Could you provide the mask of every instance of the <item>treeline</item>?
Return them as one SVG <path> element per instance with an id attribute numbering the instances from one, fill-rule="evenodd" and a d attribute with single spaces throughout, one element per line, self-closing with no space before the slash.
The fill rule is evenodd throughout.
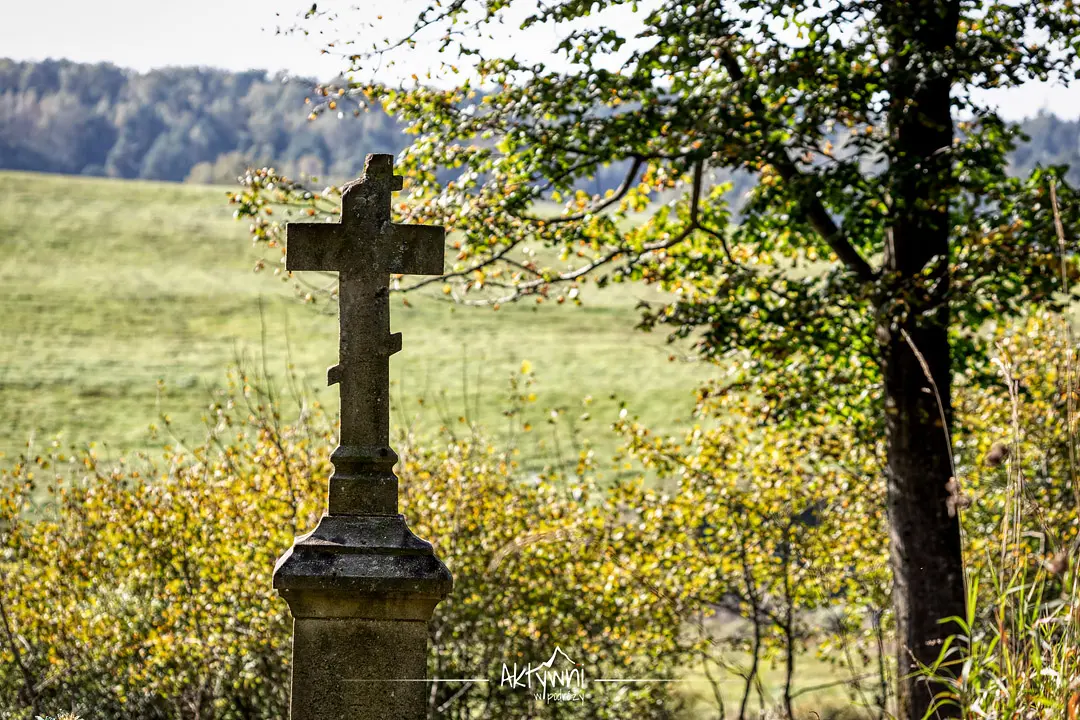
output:
<path id="1" fill-rule="evenodd" d="M 338 181 L 356 176 L 368 151 L 399 152 L 410 140 L 394 120 L 378 110 L 355 115 L 347 108 L 309 123 L 305 99 L 313 96 L 314 80 L 258 71 L 236 72 L 205 68 L 167 68 L 141 73 L 106 64 L 84 64 L 61 60 L 22 63 L 0 58 L 0 169 L 206 183 L 231 183 L 248 165 L 274 165 L 291 176 L 312 175 Z M 1080 183 L 1080 121 L 1068 121 L 1043 113 L 1022 123 L 1029 140 L 1012 157 L 1014 172 L 1025 173 L 1038 164 L 1070 164 L 1072 181 Z M 595 179 L 594 191 L 618 185 L 624 168 L 610 168 Z M 736 178 L 736 185 L 744 185 L 748 178 Z"/>
<path id="2" fill-rule="evenodd" d="M 0 59 L 0 168 L 70 174 L 177 181 L 230 182 L 249 164 L 275 164 L 292 174 L 350 177 L 362 166 L 365 153 L 375 150 L 399 152 L 409 140 L 391 118 L 378 111 L 308 122 L 304 99 L 312 96 L 316 81 L 257 71 L 235 73 L 211 68 L 168 68 L 139 73 L 107 64 L 81 64 L 68 61 L 18 62 Z"/>

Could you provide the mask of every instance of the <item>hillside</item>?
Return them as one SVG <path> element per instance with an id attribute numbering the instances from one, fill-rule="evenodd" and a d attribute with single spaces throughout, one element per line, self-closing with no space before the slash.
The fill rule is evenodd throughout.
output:
<path id="1" fill-rule="evenodd" d="M 0 169 L 119 178 L 230 184 L 248 165 L 273 165 L 293 176 L 315 176 L 337 182 L 356 176 L 368 152 L 399 152 L 411 140 L 398 123 L 380 110 L 360 110 L 343 100 L 338 111 L 309 122 L 307 99 L 314 96 L 316 80 L 257 71 L 236 73 L 207 67 L 165 68 L 141 74 L 109 64 L 83 64 L 62 60 L 23 63 L 0 58 Z M 621 170 L 615 168 L 609 177 L 598 178 L 599 187 L 617 184 Z"/>
<path id="2" fill-rule="evenodd" d="M 309 123 L 305 99 L 313 95 L 315 80 L 253 71 L 238 73 L 206 68 L 167 68 L 140 74 L 108 64 L 81 64 L 63 60 L 24 62 L 0 59 L 0 169 L 135 179 L 229 183 L 248 165 L 274 165 L 292 176 L 307 174 L 338 181 L 356 176 L 368 151 L 399 152 L 410 138 L 394 120 L 378 110 L 355 113 L 344 101 L 338 110 Z M 1067 121 L 1043 114 L 1022 123 L 1031 139 L 1013 154 L 1014 171 L 1024 174 L 1037 164 L 1063 163 L 1072 165 L 1072 181 L 1080 182 L 1080 121 Z M 601 171 L 592 188 L 597 192 L 618 185 L 625 170 L 615 167 Z M 744 186 L 747 179 L 739 177 L 736 185 Z"/>
<path id="3" fill-rule="evenodd" d="M 133 179 L 220 181 L 242 169 L 246 163 L 276 163 L 312 174 L 351 174 L 368 146 L 399 150 L 404 138 L 392 120 L 380 112 L 362 113 L 346 122 L 307 122 L 304 99 L 313 93 L 314 80 L 255 72 L 236 73 L 206 68 L 167 68 L 142 74 L 105 64 L 81 64 L 60 60 L 35 63 L 0 60 L 0 168 Z"/>

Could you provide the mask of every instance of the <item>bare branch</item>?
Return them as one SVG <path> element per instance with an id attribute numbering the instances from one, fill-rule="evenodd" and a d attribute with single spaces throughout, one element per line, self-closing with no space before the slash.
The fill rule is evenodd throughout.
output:
<path id="1" fill-rule="evenodd" d="M 437 708 L 436 712 L 441 715 L 447 711 L 454 702 L 472 690 L 474 686 L 474 682 L 467 682 L 449 698 Z M 433 688 L 437 686 L 434 682 L 433 684 Z"/>
<path id="2" fill-rule="evenodd" d="M 792 699 L 802 695 L 819 691 L 843 685 L 853 685 L 864 679 L 874 677 L 876 674 L 871 672 L 855 675 L 849 678 L 842 679 L 804 687 L 790 694 Z"/>
<path id="3" fill-rule="evenodd" d="M 407 287 L 399 288 L 400 293 L 413 291 L 436 282 L 443 282 L 452 278 L 464 277 L 476 271 L 492 265 L 502 260 L 534 273 L 536 272 L 510 259 L 504 257 L 519 245 L 521 240 L 511 243 L 482 262 L 458 271 L 454 271 L 440 276 L 432 276 L 411 284 Z"/>
<path id="4" fill-rule="evenodd" d="M 577 214 L 552 218 L 541 218 L 533 216 L 518 216 L 524 220 L 547 224 L 558 224 L 578 221 L 604 210 L 620 201 L 630 190 L 645 161 L 641 158 L 636 156 L 624 180 L 612 196 L 597 204 Z"/>
<path id="5" fill-rule="evenodd" d="M 39 711 L 38 684 L 31 671 L 24 661 L 18 645 L 18 641 L 11 627 L 2 597 L 0 597 L 0 618 L 16 664 L 24 678 L 24 701 L 31 706 L 32 714 L 36 716 Z"/>
<path id="6" fill-rule="evenodd" d="M 365 55 L 381 55 L 402 47 L 413 41 L 419 33 L 437 23 L 449 18 L 464 7 L 466 0 L 454 0 L 442 12 L 434 14 L 431 18 L 426 17 L 429 12 L 433 10 L 436 6 L 429 6 L 420 16 L 412 29 L 404 36 L 395 42 L 389 43 L 385 46 L 364 54 Z"/>

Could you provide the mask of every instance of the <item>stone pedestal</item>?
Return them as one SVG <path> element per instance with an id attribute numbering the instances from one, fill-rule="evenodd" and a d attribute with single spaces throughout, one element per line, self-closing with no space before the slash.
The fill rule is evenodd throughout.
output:
<path id="1" fill-rule="evenodd" d="M 288 603 L 294 619 L 291 720 L 420 720 L 426 717 L 427 624 L 438 602 L 450 592 L 453 580 L 445 565 L 434 556 L 431 545 L 413 535 L 401 514 L 389 515 L 326 515 L 312 533 L 297 539 L 292 548 L 277 562 L 273 584 Z"/>

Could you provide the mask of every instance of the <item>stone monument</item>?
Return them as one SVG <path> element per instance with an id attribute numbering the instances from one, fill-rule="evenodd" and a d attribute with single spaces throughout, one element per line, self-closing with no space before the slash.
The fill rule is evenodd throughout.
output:
<path id="1" fill-rule="evenodd" d="M 402 188 L 402 178 L 393 174 L 393 156 L 386 154 L 367 155 L 363 176 L 343 187 L 340 223 L 288 223 L 285 267 L 291 271 L 338 271 L 339 277 L 340 363 L 328 370 L 328 384 L 339 384 L 341 425 L 339 445 L 330 457 L 335 469 L 329 480 L 327 511 L 314 531 L 296 539 L 293 546 L 277 563 L 272 584 L 288 603 L 294 619 L 291 706 L 291 720 L 417 720 L 426 717 L 427 624 L 438 602 L 452 590 L 452 576 L 427 543 L 412 534 L 398 508 L 398 480 L 392 469 L 398 458 L 389 445 L 389 357 L 401 349 L 401 333 L 390 334 L 389 274 L 443 274 L 444 228 L 391 223 L 391 194 Z"/>

